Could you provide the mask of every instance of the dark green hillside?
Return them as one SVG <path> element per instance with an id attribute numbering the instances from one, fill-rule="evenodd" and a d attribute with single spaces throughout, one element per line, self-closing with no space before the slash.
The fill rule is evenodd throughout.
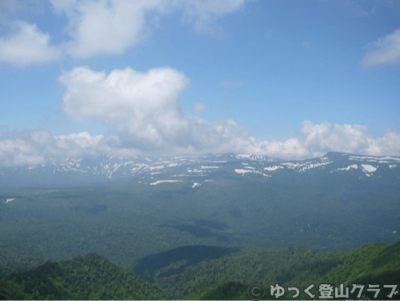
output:
<path id="1" fill-rule="evenodd" d="M 134 272 L 120 267 L 100 256 L 92 253 L 56 263 L 48 262 L 30 271 L 13 273 L 0 280 L 0 299 L 248 299 L 247 288 L 251 283 L 259 282 L 267 289 L 263 299 L 276 299 L 270 293 L 270 285 L 280 284 L 286 291 L 279 299 L 292 299 L 294 292 L 288 292 L 287 287 L 299 287 L 300 293 L 297 299 L 310 299 L 303 291 L 311 284 L 315 284 L 311 291 L 318 299 L 319 293 L 318 288 L 320 284 L 329 284 L 336 288 L 342 284 L 350 290 L 353 284 L 365 285 L 361 298 L 374 299 L 374 292 L 367 292 L 368 284 L 379 284 L 381 291 L 376 299 L 387 299 L 391 289 L 383 288 L 383 285 L 400 285 L 400 242 L 365 245 L 346 252 L 319 253 L 303 248 L 292 248 L 276 251 L 268 251 L 249 249 L 241 251 L 217 247 L 197 246 L 183 247 L 145 257 L 138 261 Z M 358 290 L 349 295 L 349 299 L 357 299 Z M 400 299 L 399 294 L 394 294 L 391 299 Z M 141 278 L 137 273 L 148 279 Z"/>
<path id="2" fill-rule="evenodd" d="M 367 292 L 368 284 L 379 284 L 381 289 L 376 299 L 387 299 L 391 289 L 384 289 L 382 285 L 398 285 L 397 289 L 400 293 L 400 242 L 388 244 L 379 244 L 365 245 L 349 251 L 322 254 L 304 249 L 288 249 L 280 251 L 255 253 L 246 255 L 228 260 L 220 260 L 200 265 L 192 270 L 182 274 L 179 279 L 192 279 L 197 275 L 197 283 L 201 288 L 183 299 L 243 299 L 244 294 L 239 288 L 247 289 L 248 285 L 254 282 L 261 282 L 267 290 L 264 299 L 276 299 L 270 295 L 269 286 L 277 284 L 287 289 L 294 286 L 300 288 L 300 295 L 297 299 L 311 299 L 301 291 L 314 283 L 313 294 L 318 295 L 318 286 L 323 283 L 338 287 L 342 284 L 351 290 L 352 284 L 365 285 L 361 298 L 375 299 L 374 292 Z M 284 294 L 280 299 L 292 299 L 293 292 Z M 358 289 L 348 298 L 357 299 Z M 400 294 L 394 294 L 391 299 L 400 300 Z"/>
<path id="3" fill-rule="evenodd" d="M 166 297 L 163 293 L 152 284 L 134 274 L 134 273 L 117 266 L 104 258 L 96 254 L 87 254 L 87 255 L 75 257 L 74 259 L 61 262 L 60 263 L 48 262 L 31 271 L 19 273 L 14 273 L 5 278 L 0 279 L 0 298 L 3 299 L 162 299 Z"/>

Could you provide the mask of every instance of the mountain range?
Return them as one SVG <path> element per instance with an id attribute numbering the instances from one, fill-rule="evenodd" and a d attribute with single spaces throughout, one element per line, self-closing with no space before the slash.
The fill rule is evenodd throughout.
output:
<path id="1" fill-rule="evenodd" d="M 330 152 L 322 157 L 304 160 L 284 160 L 249 154 L 236 154 L 230 153 L 213 155 L 211 154 L 199 156 L 193 155 L 187 155 L 168 157 L 143 157 L 127 158 L 110 156 L 93 159 L 67 158 L 61 162 L 30 166 L 0 167 L 0 188 L 8 188 L 44 186 L 72 186 L 86 184 L 92 184 L 125 180 L 133 180 L 144 185 L 155 185 L 166 183 L 182 182 L 186 183 L 194 188 L 216 179 L 223 178 L 262 178 L 266 181 L 272 178 L 296 177 L 301 178 L 313 176 L 322 177 L 327 180 L 342 177 L 346 178 L 351 177 L 359 180 L 399 182 L 400 178 L 400 157 L 388 156 L 366 156 L 334 152 Z"/>

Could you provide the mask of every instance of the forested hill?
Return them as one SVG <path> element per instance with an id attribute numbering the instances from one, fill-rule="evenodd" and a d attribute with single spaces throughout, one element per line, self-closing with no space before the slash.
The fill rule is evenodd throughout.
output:
<path id="1" fill-rule="evenodd" d="M 312 284 L 315 286 L 309 291 L 317 297 L 319 284 L 329 284 L 336 288 L 342 285 L 349 288 L 349 299 L 400 299 L 400 242 L 365 245 L 349 251 L 329 253 L 318 253 L 302 248 L 292 248 L 274 251 L 265 251 L 246 249 L 235 252 L 221 252 L 214 258 L 205 256 L 200 252 L 193 252 L 196 246 L 163 253 L 152 257 L 139 260 L 134 271 L 127 270 L 96 254 L 89 254 L 75 257 L 69 260 L 58 262 L 48 262 L 30 271 L 12 273 L 0 280 L 0 299 L 250 299 L 247 293 L 248 286 L 254 282 L 260 282 L 266 289 L 264 299 L 275 299 L 276 295 L 271 296 L 270 285 L 278 284 L 285 289 L 279 299 L 292 299 L 294 291 L 288 291 L 289 287 L 299 287 L 299 296 L 294 299 L 312 299 L 303 291 Z M 368 285 L 379 285 L 378 295 L 375 297 L 376 290 L 370 290 Z M 395 290 L 387 285 L 398 285 Z M 353 284 L 357 285 L 355 290 L 351 293 Z M 202 246 L 198 246 L 200 251 L 204 251 Z M 191 253 L 180 254 L 186 251 Z"/>

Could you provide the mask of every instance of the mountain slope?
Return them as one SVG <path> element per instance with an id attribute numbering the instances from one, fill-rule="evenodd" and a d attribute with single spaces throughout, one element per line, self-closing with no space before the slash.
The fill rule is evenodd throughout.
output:
<path id="1" fill-rule="evenodd" d="M 355 155 L 331 152 L 322 157 L 299 161 L 287 161 L 272 159 L 267 157 L 248 154 L 227 154 L 196 156 L 182 156 L 150 158 L 146 157 L 127 158 L 103 157 L 96 159 L 81 159 L 67 158 L 63 162 L 34 166 L 0 167 L 0 188 L 47 186 L 72 186 L 126 180 L 134 180 L 149 185 L 155 185 L 163 183 L 182 182 L 198 187 L 207 180 L 213 180 L 223 177 L 239 178 L 240 176 L 266 178 L 297 175 L 305 177 L 309 175 L 330 177 L 334 178 L 340 176 L 346 177 L 351 176 L 359 179 L 376 178 L 399 182 L 400 178 L 400 157 L 379 157 Z"/>
<path id="2" fill-rule="evenodd" d="M 328 284 L 338 288 L 341 284 L 351 289 L 355 283 L 358 289 L 349 294 L 349 298 L 374 298 L 375 291 L 369 290 L 369 285 L 379 285 L 378 299 L 399 299 L 400 265 L 400 242 L 396 243 L 366 245 L 345 252 L 325 253 L 318 253 L 302 248 L 293 248 L 276 251 L 266 251 L 246 249 L 236 254 L 225 254 L 215 259 L 204 257 L 202 253 L 194 254 L 186 254 L 191 257 L 199 256 L 199 260 L 193 260 L 191 264 L 183 269 L 172 273 L 165 273 L 165 265 L 158 265 L 160 270 L 155 269 L 151 261 L 141 260 L 153 271 L 153 284 L 139 277 L 134 273 L 117 266 L 106 259 L 95 254 L 88 254 L 57 263 L 48 262 L 30 271 L 12 274 L 5 278 L 0 279 L 0 299 L 177 299 L 248 299 L 247 288 L 253 282 L 261 283 L 266 289 L 264 299 L 276 299 L 271 293 L 270 286 L 278 284 L 285 289 L 280 299 L 293 299 L 293 292 L 288 291 L 289 287 L 299 287 L 299 295 L 296 299 L 311 299 L 303 292 L 310 284 L 314 285 L 310 292 L 316 296 L 320 293 L 319 284 Z M 176 257 L 169 265 L 174 264 L 179 265 L 182 260 Z M 394 290 L 387 285 L 397 285 Z M 361 293 L 359 287 L 363 286 Z"/>
<path id="3" fill-rule="evenodd" d="M 115 265 L 106 259 L 96 254 L 92 253 L 74 258 L 60 263 L 48 262 L 31 271 L 13 274 L 4 279 L 0 279 L 3 289 L 0 293 L 0 297 L 7 299 L 140 299 L 162 299 L 166 296 L 156 287 L 133 273 Z"/>

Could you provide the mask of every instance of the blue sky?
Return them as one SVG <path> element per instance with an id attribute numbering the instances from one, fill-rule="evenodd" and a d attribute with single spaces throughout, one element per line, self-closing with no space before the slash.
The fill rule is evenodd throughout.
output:
<path id="1" fill-rule="evenodd" d="M 400 155 L 400 3 L 393 1 L 333 1 L 329 0 L 257 1 L 234 0 L 216 1 L 153 0 L 149 1 L 20 1 L 2 0 L 0 7 L 0 165 L 39 164 L 72 156 L 159 154 L 225 152 L 255 153 L 290 159 L 298 159 L 319 156 L 330 150 L 373 155 Z"/>

